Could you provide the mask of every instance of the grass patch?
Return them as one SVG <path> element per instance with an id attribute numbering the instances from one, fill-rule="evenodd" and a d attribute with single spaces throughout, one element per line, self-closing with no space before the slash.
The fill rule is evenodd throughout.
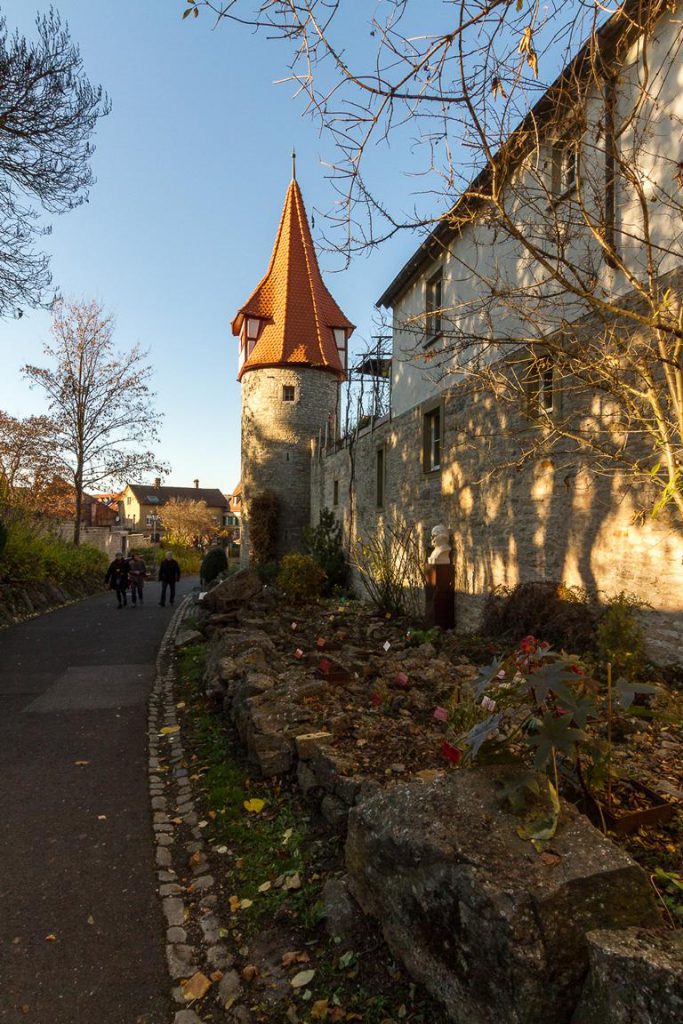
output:
<path id="1" fill-rule="evenodd" d="M 253 906 L 240 914 L 244 932 L 257 928 L 262 916 L 270 917 L 286 899 L 296 904 L 303 894 L 308 902 L 311 892 L 296 888 L 296 877 L 301 883 L 302 853 L 308 819 L 301 820 L 302 809 L 298 805 L 298 793 L 275 782 L 257 781 L 252 779 L 233 735 L 221 717 L 207 707 L 202 695 L 202 681 L 205 662 L 205 648 L 201 645 L 186 648 L 179 656 L 179 672 L 187 704 L 184 725 L 189 727 L 193 757 L 191 764 L 197 792 L 201 797 L 210 823 L 204 834 L 214 847 L 227 847 L 231 851 L 227 876 L 234 884 L 234 895 L 253 901 Z M 254 800 L 263 802 L 262 810 L 250 813 L 243 805 Z M 271 887 L 259 893 L 259 887 L 269 882 Z"/>
<path id="2" fill-rule="evenodd" d="M 343 872 L 343 840 L 313 819 L 296 786 L 285 780 L 254 780 L 230 726 L 204 699 L 202 682 L 206 653 L 203 644 L 184 649 L 178 656 L 178 701 L 188 765 L 202 815 L 209 823 L 203 832 L 213 852 L 211 858 L 219 901 L 217 912 L 229 929 L 228 944 L 238 954 L 237 969 L 254 964 L 260 973 L 247 990 L 247 1002 L 255 1021 L 271 1024 L 288 1024 L 323 1019 L 329 1022 L 360 1021 L 364 1024 L 447 1024 L 446 1014 L 394 963 L 373 921 L 364 920 L 354 949 L 331 940 L 323 926 L 324 911 L 322 891 L 327 875 Z M 316 972 L 307 989 L 295 992 L 289 984 L 296 971 L 311 969 Z M 311 1018 L 311 1010 L 320 1000 L 327 1000 L 328 1016 Z M 282 966 L 282 956 L 294 950 L 303 958 L 287 968 Z M 243 805 L 253 800 L 264 802 L 251 813 Z"/>

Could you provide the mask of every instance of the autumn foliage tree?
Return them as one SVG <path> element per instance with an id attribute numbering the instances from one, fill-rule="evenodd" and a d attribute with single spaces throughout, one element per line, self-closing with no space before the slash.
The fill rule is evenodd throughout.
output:
<path id="1" fill-rule="evenodd" d="M 74 543 L 80 542 L 82 498 L 84 490 L 113 481 L 122 482 L 153 470 L 166 471 L 166 467 L 158 464 L 148 445 L 158 439 L 159 414 L 155 412 L 150 384 L 152 369 L 145 362 L 145 353 L 137 346 L 119 353 L 113 343 L 114 320 L 96 301 L 60 302 L 53 308 L 52 329 L 53 342 L 43 348 L 52 365 L 46 367 L 26 365 L 22 371 L 31 384 L 40 388 L 47 398 L 53 427 L 50 439 L 73 484 L 75 498 Z"/>
<path id="2" fill-rule="evenodd" d="M 45 416 L 32 416 L 22 419 L 13 417 L 0 409 L 0 515 L 6 517 L 14 513 L 35 512 L 43 509 L 52 484 L 62 467 L 58 447 L 54 438 L 55 428 L 50 418 Z"/>
<path id="3" fill-rule="evenodd" d="M 220 526 L 205 501 L 192 499 L 179 499 L 171 498 L 162 508 L 160 514 L 160 522 L 165 531 L 166 539 L 172 543 L 187 545 L 206 543 L 218 533 Z"/>

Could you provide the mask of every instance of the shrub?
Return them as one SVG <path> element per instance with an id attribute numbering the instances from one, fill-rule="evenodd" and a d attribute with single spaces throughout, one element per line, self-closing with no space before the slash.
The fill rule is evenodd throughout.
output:
<path id="1" fill-rule="evenodd" d="M 208 550 L 201 564 L 200 575 L 203 584 L 207 584 L 213 581 L 221 573 L 228 569 L 228 562 L 225 550 L 221 547 L 213 547 Z"/>
<path id="2" fill-rule="evenodd" d="M 554 647 L 581 652 L 593 650 L 595 646 L 595 635 L 598 612 L 597 602 L 590 598 L 587 592 L 577 587 L 568 587 L 558 581 L 533 581 L 519 584 L 513 588 L 498 587 L 488 595 L 484 608 L 480 632 L 493 637 L 508 636 L 513 643 L 528 635 L 541 635 Z"/>
<path id="3" fill-rule="evenodd" d="M 546 773 L 552 814 L 545 808 L 536 820 L 529 816 L 517 832 L 542 850 L 552 838 L 560 809 L 558 794 L 560 767 L 572 767 L 585 795 L 596 801 L 598 794 L 590 791 L 590 780 L 606 779 L 606 807 L 611 805 L 611 782 L 619 776 L 611 755 L 611 729 L 614 723 L 638 712 L 633 703 L 638 694 L 654 694 L 658 688 L 619 679 L 606 693 L 590 675 L 585 664 L 574 655 L 556 654 L 549 643 L 530 635 L 522 640 L 517 650 L 479 669 L 479 675 L 462 683 L 449 706 L 435 708 L 434 717 L 448 724 L 442 754 L 454 764 L 466 765 L 474 761 L 516 763 L 522 771 L 510 777 L 500 796 L 515 808 L 522 809 L 527 791 L 540 795 L 538 772 Z M 607 743 L 600 738 L 607 731 Z"/>
<path id="4" fill-rule="evenodd" d="M 321 594 L 325 580 L 325 572 L 314 558 L 305 554 L 292 553 L 284 556 L 281 562 L 276 584 L 291 598 L 296 601 L 313 599 Z"/>
<path id="5" fill-rule="evenodd" d="M 194 547 L 186 547 L 178 545 L 168 548 L 179 565 L 182 575 L 195 575 L 199 574 L 202 560 L 202 552 Z M 157 570 L 159 565 L 167 553 L 165 549 L 159 547 L 156 558 L 156 564 Z"/>
<path id="6" fill-rule="evenodd" d="M 353 563 L 358 571 L 362 583 L 372 602 L 382 614 L 408 614 L 416 618 L 424 616 L 424 561 L 413 525 L 406 524 L 384 525 L 379 527 L 367 540 L 358 540 L 353 553 Z"/>
<path id="7" fill-rule="evenodd" d="M 0 578 L 3 582 L 22 583 L 49 581 L 58 583 L 63 581 L 91 576 L 103 576 L 109 560 L 104 553 L 88 544 L 76 546 L 48 533 L 42 532 L 29 520 L 16 520 L 8 530 L 6 543 L 0 558 Z"/>
<path id="8" fill-rule="evenodd" d="M 334 513 L 327 509 L 321 509 L 318 526 L 304 529 L 304 550 L 315 559 L 327 575 L 323 593 L 330 595 L 335 589 L 344 590 L 348 583 L 348 565 L 342 543 L 342 526 L 335 518 Z"/>
<path id="9" fill-rule="evenodd" d="M 599 659 L 604 662 L 611 662 L 614 677 L 623 676 L 629 680 L 637 679 L 642 674 L 645 667 L 645 633 L 633 614 L 646 606 L 634 596 L 623 591 L 610 601 L 597 626 L 597 649 Z"/>
<path id="10" fill-rule="evenodd" d="M 262 583 L 267 586 L 273 586 L 275 583 L 279 572 L 280 566 L 277 561 L 271 561 L 254 566 Z"/>
<path id="11" fill-rule="evenodd" d="M 248 521 L 249 540 L 251 548 L 252 560 L 258 566 L 275 560 L 277 551 L 277 538 L 279 515 L 279 504 L 276 495 L 269 489 L 253 496 L 249 502 Z"/>

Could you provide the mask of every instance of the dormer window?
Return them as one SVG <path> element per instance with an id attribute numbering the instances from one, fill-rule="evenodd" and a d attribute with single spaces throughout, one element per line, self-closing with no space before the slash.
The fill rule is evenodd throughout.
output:
<path id="1" fill-rule="evenodd" d="M 342 328 L 334 328 L 333 330 L 338 356 L 343 368 L 346 369 L 347 363 L 347 337 L 346 330 Z"/>
<path id="2" fill-rule="evenodd" d="M 260 321 L 255 318 L 248 317 L 245 321 L 245 326 L 243 330 L 244 348 L 246 351 L 246 358 L 250 357 L 254 349 L 259 332 L 260 326 Z"/>

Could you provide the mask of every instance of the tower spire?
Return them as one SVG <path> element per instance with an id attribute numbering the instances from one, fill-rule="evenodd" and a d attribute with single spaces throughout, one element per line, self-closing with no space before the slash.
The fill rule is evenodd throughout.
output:
<path id="1" fill-rule="evenodd" d="M 293 146 L 292 153 L 292 180 L 296 181 L 296 152 Z"/>

